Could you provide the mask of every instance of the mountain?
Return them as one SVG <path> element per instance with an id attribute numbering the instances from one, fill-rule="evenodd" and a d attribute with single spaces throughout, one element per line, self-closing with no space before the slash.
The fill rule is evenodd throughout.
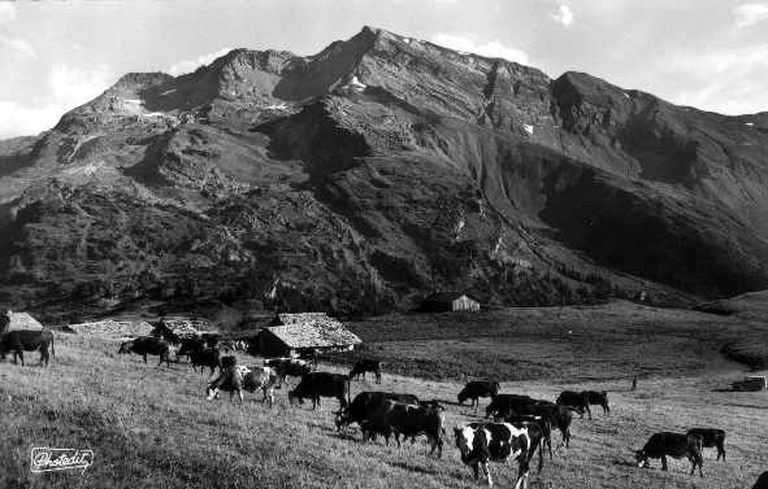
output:
<path id="1" fill-rule="evenodd" d="M 768 288 L 768 113 L 731 117 L 673 105 L 644 92 L 620 88 L 586 74 L 569 72 L 553 80 L 537 69 L 453 50 L 368 27 L 347 41 L 336 41 L 315 56 L 301 57 L 285 51 L 237 49 L 190 74 L 174 77 L 161 73 L 129 73 L 94 100 L 65 114 L 54 128 L 38 137 L 0 141 L 0 300 L 13 305 L 81 312 L 138 301 L 185 302 L 367 314 L 412 307 L 432 291 L 461 290 L 498 305 L 583 303 L 615 296 L 678 304 Z"/>

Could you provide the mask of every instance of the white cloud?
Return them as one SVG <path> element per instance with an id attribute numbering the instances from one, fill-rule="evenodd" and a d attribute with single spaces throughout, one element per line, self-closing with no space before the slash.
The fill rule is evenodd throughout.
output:
<path id="1" fill-rule="evenodd" d="M 110 84 L 110 74 L 106 67 L 101 67 L 93 69 L 79 69 L 69 66 L 58 66 L 51 70 L 48 78 L 49 92 L 39 105 L 31 105 L 16 101 L 0 100 L 0 138 L 36 134 L 54 126 L 64 113 L 91 100 L 102 93 Z"/>
<path id="2" fill-rule="evenodd" d="M 678 55 L 665 61 L 665 76 L 684 76 L 692 79 L 691 88 L 682 90 L 672 97 L 674 102 L 729 114 L 738 114 L 759 111 L 768 111 L 768 91 L 764 80 L 768 79 L 768 44 L 752 46 L 749 45 L 713 53 L 703 53 L 696 55 Z"/>
<path id="3" fill-rule="evenodd" d="M 184 60 L 173 64 L 165 71 L 172 76 L 177 76 L 195 71 L 198 67 L 209 64 L 218 58 L 230 52 L 233 48 L 231 47 L 225 47 L 217 51 L 199 56 L 193 59 Z"/>
<path id="4" fill-rule="evenodd" d="M 736 21 L 736 25 L 740 27 L 748 27 L 759 23 L 768 19 L 768 3 L 749 3 L 738 6 L 734 10 L 734 14 Z"/>
<path id="5" fill-rule="evenodd" d="M 565 26 L 570 26 L 574 21 L 574 15 L 571 9 L 568 5 L 563 4 L 560 5 L 557 13 L 553 15 L 553 19 L 558 22 Z"/>
<path id="6" fill-rule="evenodd" d="M 0 24 L 11 21 L 11 20 L 15 19 L 16 15 L 16 8 L 14 4 L 10 2 L 0 2 Z"/>
<path id="7" fill-rule="evenodd" d="M 526 65 L 529 65 L 529 57 L 524 51 L 511 47 L 505 45 L 497 40 L 483 43 L 477 40 L 475 36 L 471 34 L 456 34 L 440 33 L 430 38 L 433 43 L 456 50 L 473 53 L 488 57 L 500 58 Z"/>
<path id="8" fill-rule="evenodd" d="M 8 47 L 16 51 L 17 52 L 29 57 L 36 57 L 36 53 L 29 43 L 24 40 L 20 38 L 14 38 L 6 35 L 0 32 L 0 45 Z"/>

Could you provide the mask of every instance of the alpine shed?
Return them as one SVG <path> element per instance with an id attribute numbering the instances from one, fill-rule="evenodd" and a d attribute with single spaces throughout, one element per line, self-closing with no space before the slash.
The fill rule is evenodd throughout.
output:
<path id="1" fill-rule="evenodd" d="M 355 345 L 362 343 L 359 337 L 345 328 L 341 322 L 322 313 L 299 313 L 297 314 L 278 314 L 269 326 L 262 329 L 258 337 L 259 350 L 262 355 L 275 357 L 282 356 L 303 356 L 316 353 L 329 352 L 352 351 Z"/>
<path id="2" fill-rule="evenodd" d="M 480 303 L 475 299 L 465 294 L 459 293 L 441 292 L 443 293 L 434 293 L 423 300 L 421 309 L 426 312 L 467 311 L 471 311 L 475 312 L 480 310 Z"/>

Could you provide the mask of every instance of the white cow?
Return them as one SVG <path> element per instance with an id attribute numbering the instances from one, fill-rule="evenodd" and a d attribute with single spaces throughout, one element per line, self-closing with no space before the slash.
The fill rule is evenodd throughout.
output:
<path id="1" fill-rule="evenodd" d="M 207 400 L 211 400 L 217 398 L 219 390 L 230 391 L 230 400 L 236 391 L 241 402 L 243 401 L 242 389 L 252 393 L 259 388 L 263 394 L 262 403 L 268 399 L 271 407 L 274 402 L 274 388 L 277 382 L 277 375 L 274 369 L 267 367 L 249 367 L 242 365 L 238 365 L 233 368 L 228 369 L 220 374 L 218 378 L 208 384 L 207 391 Z"/>

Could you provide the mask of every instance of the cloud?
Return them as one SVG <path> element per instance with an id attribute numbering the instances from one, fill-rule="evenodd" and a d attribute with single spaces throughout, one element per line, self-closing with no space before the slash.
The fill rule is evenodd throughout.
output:
<path id="1" fill-rule="evenodd" d="M 747 45 L 718 52 L 711 52 L 694 55 L 679 55 L 666 60 L 664 71 L 671 76 L 686 77 L 688 86 L 696 88 L 684 88 L 672 97 L 676 103 L 704 108 L 730 114 L 740 114 L 759 110 L 768 111 L 768 91 L 764 80 L 768 79 L 768 44 L 752 45 Z"/>
<path id="2" fill-rule="evenodd" d="M 14 50 L 19 53 L 24 55 L 28 57 L 37 57 L 36 53 L 29 43 L 24 40 L 19 38 L 14 38 L 6 35 L 0 31 L 0 45 L 8 47 Z"/>
<path id="3" fill-rule="evenodd" d="M 16 8 L 14 4 L 10 2 L 0 2 L 0 24 L 8 22 L 16 18 Z"/>
<path id="4" fill-rule="evenodd" d="M 110 72 L 105 66 L 91 69 L 80 69 L 70 66 L 60 65 L 52 69 L 48 77 L 48 93 L 39 104 L 34 105 L 14 100 L 0 100 L 0 138 L 36 134 L 54 126 L 64 113 L 91 100 L 102 93 L 110 84 Z"/>
<path id="5" fill-rule="evenodd" d="M 570 26 L 574 21 L 574 15 L 571 9 L 568 5 L 563 4 L 560 5 L 557 13 L 553 15 L 553 19 L 558 22 L 565 26 Z"/>
<path id="6" fill-rule="evenodd" d="M 430 39 L 436 44 L 460 51 L 473 53 L 488 57 L 501 58 L 529 66 L 529 57 L 524 51 L 505 45 L 498 40 L 482 43 L 472 34 L 459 34 L 439 33 Z"/>
<path id="7" fill-rule="evenodd" d="M 173 64 L 165 71 L 172 76 L 177 76 L 195 71 L 198 67 L 209 64 L 218 58 L 230 52 L 233 48 L 231 47 L 225 47 L 217 51 L 199 56 L 193 59 L 184 60 Z"/>
<path id="8" fill-rule="evenodd" d="M 759 23 L 768 20 L 768 3 L 749 3 L 738 6 L 734 10 L 734 16 L 736 20 L 736 25 L 740 27 L 748 27 Z"/>

